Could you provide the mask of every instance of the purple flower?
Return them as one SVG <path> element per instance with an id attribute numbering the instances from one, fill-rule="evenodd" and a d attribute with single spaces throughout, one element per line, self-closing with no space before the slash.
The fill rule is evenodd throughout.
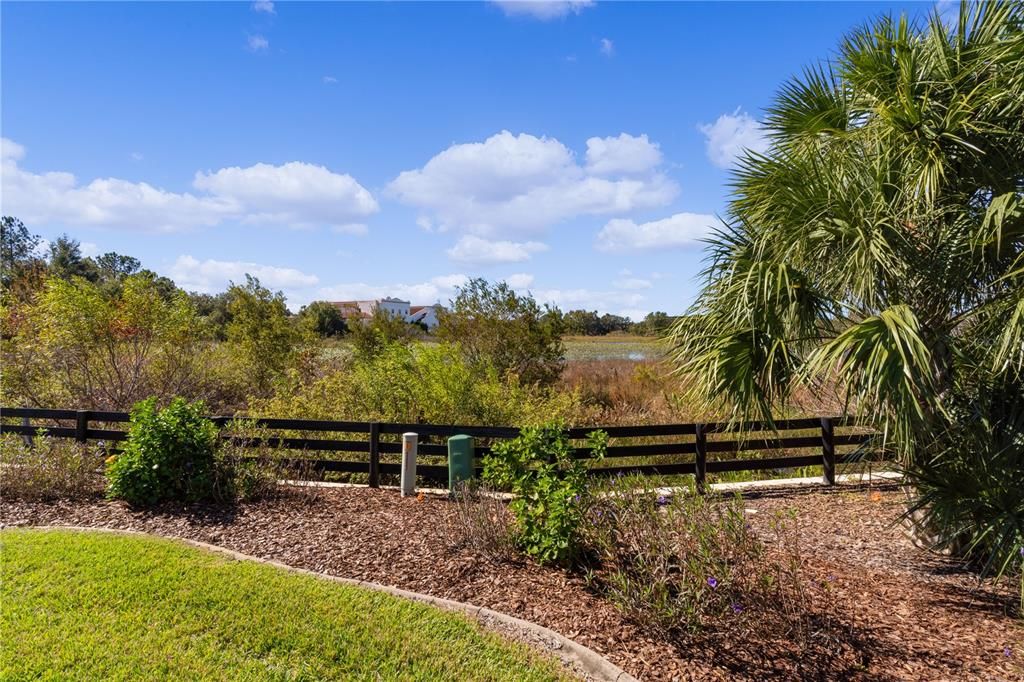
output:
<path id="1" fill-rule="evenodd" d="M 668 505 L 669 501 L 667 497 L 663 495 L 659 495 L 657 499 L 657 505 L 659 506 L 663 506 Z"/>
<path id="2" fill-rule="evenodd" d="M 718 584 L 718 580 L 717 579 L 713 577 L 709 577 L 707 580 L 707 584 L 713 589 L 717 588 Z"/>
<path id="3" fill-rule="evenodd" d="M 1006 657 L 1010 657 L 1012 652 L 1011 651 L 1010 647 L 1004 647 L 1004 656 Z"/>
<path id="4" fill-rule="evenodd" d="M 736 603 L 731 604 L 731 608 L 734 614 L 738 614 L 742 612 L 743 608 L 740 604 Z"/>
<path id="5" fill-rule="evenodd" d="M 835 576 L 833 575 L 830 575 L 826 577 L 829 582 L 833 582 L 835 580 Z"/>

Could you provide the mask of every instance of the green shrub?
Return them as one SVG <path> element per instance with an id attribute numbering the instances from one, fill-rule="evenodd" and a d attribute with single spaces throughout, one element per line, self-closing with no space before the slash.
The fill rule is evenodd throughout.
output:
<path id="1" fill-rule="evenodd" d="M 99 474 L 103 461 L 102 449 L 94 445 L 82 444 L 68 439 L 54 438 L 38 435 L 27 444 L 20 436 L 5 434 L 0 437 L 0 499 L 42 500 L 64 498 L 79 498 L 97 494 L 101 488 L 101 478 Z"/>
<path id="2" fill-rule="evenodd" d="M 450 344 L 394 343 L 383 347 L 372 355 L 358 354 L 348 359 L 346 367 L 310 381 L 296 381 L 280 387 L 272 398 L 265 399 L 253 398 L 250 403 L 250 414 L 311 419 L 334 419 L 343 420 L 502 425 L 515 424 L 536 424 L 554 418 L 571 418 L 580 408 L 575 393 L 560 393 L 522 384 L 513 376 L 504 376 L 485 364 L 470 364 L 456 347 Z"/>
<path id="3" fill-rule="evenodd" d="M 509 490 L 517 496 L 509 505 L 516 520 L 516 538 L 521 549 L 541 563 L 566 563 L 577 557 L 580 549 L 580 530 L 588 501 L 587 468 L 583 462 L 573 457 L 573 447 L 562 424 L 554 423 L 539 427 L 526 427 L 518 438 L 499 442 L 493 446 L 491 456 L 485 459 L 483 477 L 485 482 L 495 487 Z M 594 432 L 589 439 L 594 458 L 601 459 L 606 451 L 607 436 L 602 432 Z"/>
<path id="4" fill-rule="evenodd" d="M 985 576 L 1017 576 L 1021 579 L 1020 612 L 1024 616 L 1024 407 L 1021 400 L 1022 387 L 1019 382 L 1000 387 L 986 386 L 975 395 L 950 398 L 952 405 L 947 411 L 948 426 L 922 449 L 922 456 L 905 468 L 912 501 L 905 515 L 915 529 L 915 538 L 933 549 L 947 551 L 966 558 Z"/>
<path id="5" fill-rule="evenodd" d="M 138 402 L 132 409 L 128 438 L 124 451 L 109 462 L 107 467 L 108 497 L 123 499 L 133 504 L 146 505 L 170 500 L 193 501 L 210 498 L 214 495 L 217 475 L 215 457 L 218 433 L 215 424 L 203 416 L 204 404 L 200 401 L 189 403 L 179 396 L 165 408 L 158 411 L 155 398 Z"/>

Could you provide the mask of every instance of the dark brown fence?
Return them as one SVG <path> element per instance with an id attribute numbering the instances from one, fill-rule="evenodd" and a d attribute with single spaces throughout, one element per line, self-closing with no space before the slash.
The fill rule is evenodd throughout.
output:
<path id="1" fill-rule="evenodd" d="M 591 431 L 605 431 L 610 438 L 606 459 L 590 463 L 592 475 L 604 476 L 628 473 L 663 475 L 693 475 L 702 488 L 708 473 L 775 470 L 822 465 L 824 483 L 835 484 L 836 465 L 877 457 L 874 447 L 875 434 L 845 418 L 822 417 L 746 423 L 741 431 L 726 424 L 710 423 L 570 428 L 567 435 L 577 442 L 576 457 L 587 460 L 593 456 L 583 441 Z M 380 486 L 381 475 L 398 475 L 401 467 L 394 456 L 401 453 L 400 433 L 413 432 L 420 436 L 418 474 L 425 479 L 448 482 L 447 447 L 442 439 L 459 434 L 471 435 L 476 440 L 477 473 L 495 440 L 515 438 L 520 428 L 261 418 L 248 420 L 265 430 L 258 441 L 234 438 L 241 446 L 264 445 L 303 452 L 304 456 L 285 460 L 323 479 L 333 472 L 366 475 L 370 487 Z M 127 431 L 109 426 L 129 422 L 129 413 L 100 411 L 23 408 L 0 408 L 0 432 L 30 436 L 43 432 L 50 437 L 73 438 L 80 442 L 101 441 L 111 452 L 117 452 L 117 444 L 127 438 Z M 233 417 L 211 417 L 221 427 L 232 421 Z M 330 434 L 340 437 L 314 438 L 304 434 Z M 302 435 L 271 435 L 271 431 Z M 313 453 L 325 453 L 318 457 L 307 456 Z"/>

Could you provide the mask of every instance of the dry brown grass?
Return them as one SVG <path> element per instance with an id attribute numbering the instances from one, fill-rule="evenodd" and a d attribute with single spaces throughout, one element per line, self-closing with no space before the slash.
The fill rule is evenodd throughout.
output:
<path id="1" fill-rule="evenodd" d="M 721 420 L 724 415 L 697 405 L 687 398 L 688 377 L 675 375 L 671 364 L 663 360 L 598 359 L 569 361 L 558 385 L 560 389 L 577 392 L 583 405 L 582 413 L 574 420 L 583 425 L 636 425 L 666 423 L 682 423 Z M 844 412 L 844 404 L 835 386 L 828 384 L 814 387 L 800 387 L 793 393 L 790 410 L 778 416 L 787 417 L 818 415 L 837 415 Z"/>

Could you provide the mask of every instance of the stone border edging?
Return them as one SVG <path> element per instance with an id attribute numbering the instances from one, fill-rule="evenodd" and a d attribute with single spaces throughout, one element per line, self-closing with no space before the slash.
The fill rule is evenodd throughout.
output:
<path id="1" fill-rule="evenodd" d="M 465 613 L 488 630 L 495 630 L 492 622 L 497 622 L 514 630 L 526 631 L 543 640 L 556 642 L 558 646 L 548 651 L 556 657 L 602 682 L 635 682 L 639 681 L 592 650 L 544 626 L 480 606 L 409 591 L 377 583 L 331 575 L 289 565 L 273 560 L 256 557 L 205 542 L 184 538 L 160 535 L 141 531 L 100 527 L 47 525 L 43 526 L 18 526 L 17 528 L 36 530 L 67 530 L 79 532 L 98 532 L 156 538 L 178 542 L 226 556 L 239 561 L 251 561 L 267 565 L 290 572 L 307 575 L 341 584 L 382 592 L 413 601 L 424 603 L 448 611 Z"/>

